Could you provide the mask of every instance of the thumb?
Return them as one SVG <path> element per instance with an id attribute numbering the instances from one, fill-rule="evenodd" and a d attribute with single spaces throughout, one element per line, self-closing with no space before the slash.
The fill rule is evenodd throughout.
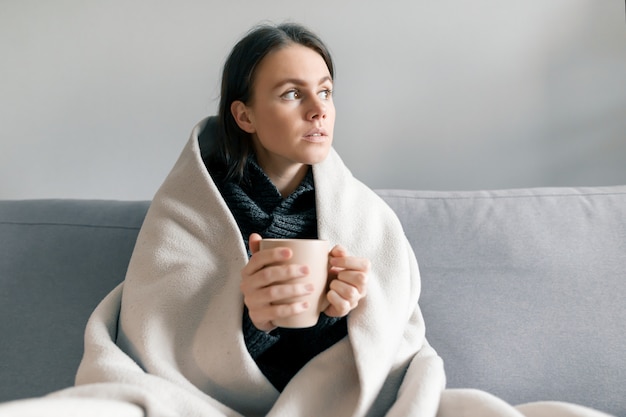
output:
<path id="1" fill-rule="evenodd" d="M 262 239 L 261 235 L 257 233 L 252 233 L 249 237 L 249 248 L 251 253 L 253 254 L 259 251 L 260 247 L 260 242 Z"/>
<path id="2" fill-rule="evenodd" d="M 343 246 L 339 245 L 335 245 L 331 250 L 330 252 L 330 256 L 335 257 L 340 257 L 347 256 L 347 251 Z"/>

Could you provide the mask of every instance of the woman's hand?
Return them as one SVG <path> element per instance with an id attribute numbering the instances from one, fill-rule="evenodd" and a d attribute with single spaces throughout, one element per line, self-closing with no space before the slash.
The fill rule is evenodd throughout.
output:
<path id="1" fill-rule="evenodd" d="M 327 299 L 331 305 L 323 312 L 327 315 L 333 317 L 342 317 L 346 315 L 357 306 L 360 300 L 366 296 L 367 288 L 368 274 L 370 270 L 370 262 L 368 259 L 349 256 L 344 248 L 337 244 L 330 252 L 330 270 L 329 274 L 330 284 L 330 290 L 327 294 Z"/>
<path id="2" fill-rule="evenodd" d="M 241 271 L 242 279 L 240 287 L 244 297 L 244 302 L 248 309 L 250 318 L 253 324 L 260 330 L 268 332 L 276 328 L 272 321 L 277 319 L 291 316 L 303 312 L 308 308 L 308 303 L 300 301 L 285 303 L 290 298 L 303 296 L 312 292 L 313 288 L 306 284 L 296 283 L 289 283 L 294 279 L 302 277 L 310 273 L 307 265 L 274 265 L 275 263 L 284 261 L 292 257 L 291 249 L 285 248 L 276 248 L 260 251 L 259 243 L 262 238 L 259 234 L 253 233 L 249 239 L 249 244 L 252 255 L 248 263 Z"/>

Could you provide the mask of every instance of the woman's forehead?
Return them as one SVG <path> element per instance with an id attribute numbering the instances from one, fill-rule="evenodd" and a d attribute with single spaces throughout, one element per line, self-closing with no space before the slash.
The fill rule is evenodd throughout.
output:
<path id="1" fill-rule="evenodd" d="M 298 85 L 306 85 L 311 84 L 318 85 L 333 80 L 324 59 L 316 50 L 299 44 L 291 44 L 282 48 L 274 50 L 265 56 L 261 61 L 255 72 L 255 78 L 259 83 L 263 83 L 266 88 L 277 88 L 284 84 L 291 83 Z"/>

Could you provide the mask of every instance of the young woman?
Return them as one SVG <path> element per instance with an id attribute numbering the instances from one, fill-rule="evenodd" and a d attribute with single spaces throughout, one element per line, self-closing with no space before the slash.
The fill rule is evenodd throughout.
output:
<path id="1" fill-rule="evenodd" d="M 242 272 L 241 286 L 245 305 L 243 327 L 247 348 L 263 372 L 278 390 L 282 390 L 292 377 L 304 364 L 347 334 L 345 317 L 365 294 L 369 260 L 350 256 L 339 244 L 332 249 L 330 261 L 335 275 L 327 295 L 330 305 L 316 327 L 301 331 L 275 329 L 272 320 L 299 313 L 309 307 L 301 302 L 287 304 L 284 300 L 307 294 L 314 290 L 292 282 L 307 273 L 307 266 L 269 266 L 290 256 L 290 252 L 277 249 L 259 252 L 260 238 L 318 238 L 312 166 L 325 160 L 331 148 L 335 116 L 332 94 L 334 73 L 331 57 L 324 45 L 315 35 L 300 26 L 285 25 L 278 27 L 261 27 L 252 32 L 235 47 L 225 66 L 224 72 L 217 135 L 207 129 L 200 135 L 200 146 L 206 166 L 241 229 L 243 239 L 252 257 Z"/>
<path id="2" fill-rule="evenodd" d="M 420 281 L 417 263 L 397 217 L 377 195 L 352 176 L 332 147 L 335 110 L 333 103 L 334 71 L 330 54 L 318 37 L 298 24 L 256 27 L 235 46 L 224 67 L 219 115 L 199 122 L 175 165 L 154 198 L 137 240 L 125 280 L 102 301 L 87 324 L 84 355 L 76 379 L 77 386 L 55 396 L 99 398 L 140 406 L 142 414 L 150 416 L 436 416 L 520 416 L 518 410 L 480 391 L 446 391 L 442 360 L 428 344 L 419 305 Z M 330 253 L 330 289 L 326 295 L 329 305 L 314 327 L 302 329 L 276 328 L 275 320 L 302 312 L 308 305 L 287 300 L 312 291 L 296 279 L 308 273 L 307 265 L 273 266 L 275 262 L 292 256 L 288 249 L 258 250 L 261 237 L 322 238 L 335 244 Z M 116 415 L 137 415 L 136 410 L 119 409 Z"/>
<path id="3" fill-rule="evenodd" d="M 333 100 L 334 66 L 327 48 L 314 33 L 297 24 L 257 26 L 236 44 L 224 65 L 219 115 L 198 123 L 179 159 L 154 198 L 139 235 L 124 283 L 102 302 L 88 324 L 84 357 L 77 375 L 78 392 L 138 402 L 151 413 L 157 410 L 164 415 L 373 416 L 412 410 L 421 415 L 434 415 L 445 379 L 441 360 L 424 339 L 424 326 L 418 303 L 420 280 L 416 262 L 396 215 L 376 194 L 352 176 L 332 147 L 335 116 Z M 292 255 L 285 249 L 259 250 L 260 238 L 321 238 L 331 242 L 328 305 L 315 327 L 300 329 L 276 328 L 273 320 L 300 313 L 308 305 L 284 301 L 312 291 L 296 279 L 308 273 L 307 265 L 271 266 Z M 404 378 L 409 370 L 416 378 Z M 403 383 L 407 394 L 398 391 Z"/>

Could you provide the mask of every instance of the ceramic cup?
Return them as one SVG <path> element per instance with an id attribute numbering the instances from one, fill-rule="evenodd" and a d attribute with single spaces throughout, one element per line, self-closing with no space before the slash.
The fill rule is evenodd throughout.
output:
<path id="1" fill-rule="evenodd" d="M 273 321 L 276 326 L 286 328 L 303 328 L 315 326 L 320 314 L 329 304 L 326 298 L 329 263 L 329 245 L 328 241 L 316 239 L 264 239 L 260 241 L 260 250 L 281 247 L 286 247 L 292 250 L 292 257 L 286 261 L 276 264 L 290 264 L 307 265 L 310 272 L 307 276 L 295 279 L 300 283 L 312 283 L 315 289 L 311 294 L 283 301 L 289 303 L 296 301 L 308 301 L 309 307 L 305 312 Z"/>

